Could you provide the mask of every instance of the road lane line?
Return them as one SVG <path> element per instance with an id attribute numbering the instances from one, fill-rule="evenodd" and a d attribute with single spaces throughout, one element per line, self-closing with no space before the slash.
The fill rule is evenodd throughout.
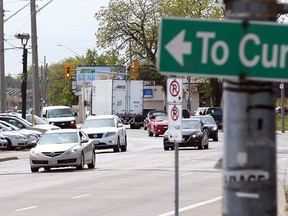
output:
<path id="1" fill-rule="evenodd" d="M 193 205 L 192 205 L 179 209 L 179 213 L 182 212 L 195 208 L 208 204 L 215 202 L 222 199 L 222 196 L 214 198 L 213 199 L 207 200 L 203 202 L 197 203 Z M 157 216 L 173 216 L 175 213 L 175 211 L 171 211 L 160 215 Z"/>
<path id="2" fill-rule="evenodd" d="M 92 195 L 90 194 L 84 194 L 82 195 L 71 197 L 71 199 L 76 199 L 86 197 Z"/>
<path id="3" fill-rule="evenodd" d="M 28 210 L 39 207 L 37 206 L 31 206 L 29 207 L 24 208 L 13 210 L 16 212 L 18 212 Z"/>

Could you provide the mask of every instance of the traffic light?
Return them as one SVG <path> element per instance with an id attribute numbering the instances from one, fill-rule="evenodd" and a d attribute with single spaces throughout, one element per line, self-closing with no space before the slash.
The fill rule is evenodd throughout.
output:
<path id="1" fill-rule="evenodd" d="M 71 64 L 65 64 L 64 67 L 64 75 L 65 79 L 71 79 L 72 75 L 72 68 Z"/>
<path id="2" fill-rule="evenodd" d="M 139 71 L 138 73 L 139 65 L 139 61 L 137 60 L 133 60 L 133 61 L 131 65 L 132 75 L 132 79 L 136 79 L 135 80 L 139 78 Z"/>
<path id="3" fill-rule="evenodd" d="M 139 68 L 139 61 L 137 60 L 133 60 L 131 67 L 132 71 L 137 71 Z"/>

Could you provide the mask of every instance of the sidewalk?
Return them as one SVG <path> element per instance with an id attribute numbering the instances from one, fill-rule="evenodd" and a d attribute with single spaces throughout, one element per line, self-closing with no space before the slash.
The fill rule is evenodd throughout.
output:
<path id="1" fill-rule="evenodd" d="M 22 159 L 29 158 L 29 152 L 30 150 L 28 149 L 26 150 L 14 150 L 10 151 L 6 150 L 0 150 L 0 162 L 12 160 Z"/>

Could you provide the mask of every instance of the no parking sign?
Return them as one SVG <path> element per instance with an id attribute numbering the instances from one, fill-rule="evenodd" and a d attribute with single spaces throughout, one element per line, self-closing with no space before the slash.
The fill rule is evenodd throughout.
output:
<path id="1" fill-rule="evenodd" d="M 182 79 L 172 78 L 168 79 L 167 80 L 167 95 L 168 111 L 167 109 L 168 117 L 168 125 L 169 141 L 172 142 L 181 142 L 182 140 L 182 90 L 183 92 L 182 83 Z"/>

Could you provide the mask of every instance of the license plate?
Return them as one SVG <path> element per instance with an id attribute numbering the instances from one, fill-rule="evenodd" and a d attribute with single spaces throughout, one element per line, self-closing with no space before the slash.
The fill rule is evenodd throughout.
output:
<path id="1" fill-rule="evenodd" d="M 99 140 L 93 140 L 93 144 L 95 145 L 99 144 Z"/>
<path id="2" fill-rule="evenodd" d="M 49 159 L 48 164 L 52 165 L 56 165 L 57 164 L 57 160 L 50 160 Z"/>

